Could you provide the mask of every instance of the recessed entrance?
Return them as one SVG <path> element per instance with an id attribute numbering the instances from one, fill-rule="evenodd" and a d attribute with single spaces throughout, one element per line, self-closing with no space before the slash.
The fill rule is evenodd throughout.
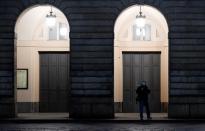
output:
<path id="1" fill-rule="evenodd" d="M 147 85 L 150 89 L 152 93 L 151 93 L 149 102 L 150 104 L 150 111 L 153 112 L 161 112 L 160 103 L 160 53 L 123 53 L 123 103 L 123 112 L 133 113 L 138 111 L 139 106 L 138 103 L 136 105 L 136 85 L 141 81 L 146 81 Z"/>
<path id="2" fill-rule="evenodd" d="M 16 102 L 17 112 L 20 113 L 68 113 L 69 105 L 69 53 L 70 49 L 69 44 L 69 25 L 66 17 L 61 11 L 56 8 L 52 6 L 47 5 L 45 6 L 35 6 L 28 9 L 21 14 L 17 21 L 15 29 L 16 37 L 16 50 L 17 48 L 16 57 L 17 57 L 16 61 L 17 77 Z M 55 17 L 55 21 L 47 21 L 47 19 L 51 10 Z"/>
<path id="3" fill-rule="evenodd" d="M 145 23 L 144 27 L 138 27 L 135 22 L 136 17 L 139 13 L 140 7 L 139 5 L 134 5 L 124 10 L 119 16 L 115 24 L 115 32 L 114 55 L 114 90 L 115 112 L 131 113 L 138 112 L 138 106 L 136 103 L 136 94 L 135 92 L 138 85 L 139 81 L 145 81 L 151 90 L 150 99 L 150 103 L 151 113 L 156 113 L 167 112 L 168 100 L 168 36 L 168 26 L 165 18 L 156 8 L 146 5 L 142 6 L 142 13 L 146 16 Z"/>
<path id="4" fill-rule="evenodd" d="M 40 53 L 40 103 L 39 108 L 40 112 L 68 112 L 69 104 L 69 87 L 69 60 L 69 54 L 67 53 Z"/>

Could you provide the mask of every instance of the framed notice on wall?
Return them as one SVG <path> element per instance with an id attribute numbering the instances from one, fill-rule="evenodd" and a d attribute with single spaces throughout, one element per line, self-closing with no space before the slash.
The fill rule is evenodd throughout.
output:
<path id="1" fill-rule="evenodd" d="M 17 69 L 17 89 L 28 89 L 28 69 Z"/>

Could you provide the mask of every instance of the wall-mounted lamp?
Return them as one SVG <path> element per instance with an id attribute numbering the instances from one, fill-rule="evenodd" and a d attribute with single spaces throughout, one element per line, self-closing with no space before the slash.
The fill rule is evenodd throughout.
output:
<path id="1" fill-rule="evenodd" d="M 51 8 L 50 13 L 46 15 L 46 22 L 47 26 L 52 27 L 56 24 L 56 15 L 54 15 L 52 9 L 52 5 Z"/>
<path id="2" fill-rule="evenodd" d="M 145 20 L 146 16 L 141 14 L 143 13 L 142 12 L 141 5 L 140 6 L 140 10 L 139 15 L 136 16 L 135 25 L 136 23 L 137 27 L 143 28 L 145 25 Z"/>

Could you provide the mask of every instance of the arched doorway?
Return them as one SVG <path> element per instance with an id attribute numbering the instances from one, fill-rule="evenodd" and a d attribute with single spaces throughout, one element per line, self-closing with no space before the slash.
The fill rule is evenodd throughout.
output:
<path id="1" fill-rule="evenodd" d="M 58 9 L 54 7 L 49 5 L 43 6 L 34 6 L 24 11 L 19 17 L 16 23 L 15 29 L 16 41 L 16 74 L 17 78 L 16 101 L 17 112 L 20 113 L 55 112 L 69 112 L 69 64 L 70 66 L 69 57 L 69 53 L 70 49 L 69 42 L 69 25 L 67 19 L 63 13 Z M 55 16 L 55 21 L 53 25 L 47 24 L 47 15 L 52 11 Z"/>
<path id="2" fill-rule="evenodd" d="M 150 6 L 146 5 L 142 5 L 142 11 L 146 18 L 146 23 L 142 30 L 137 27 L 134 22 L 138 14 L 140 9 L 139 5 L 134 5 L 124 10 L 119 16 L 116 21 L 114 31 L 115 35 L 114 52 L 114 94 L 115 108 L 115 112 L 127 112 L 132 113 L 138 111 L 138 106 L 136 103 L 136 95 L 135 91 L 137 87 L 138 81 L 146 81 L 151 90 L 150 100 L 151 112 L 167 112 L 168 100 L 168 36 L 168 26 L 165 17 L 156 9 Z M 143 33 L 141 32 L 143 29 Z"/>

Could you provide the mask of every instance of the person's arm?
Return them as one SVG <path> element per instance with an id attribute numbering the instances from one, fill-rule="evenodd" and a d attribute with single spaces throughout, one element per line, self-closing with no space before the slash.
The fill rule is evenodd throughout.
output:
<path id="1" fill-rule="evenodd" d="M 140 93 L 139 92 L 139 86 L 136 91 L 136 94 Z"/>
<path id="2" fill-rule="evenodd" d="M 146 86 L 147 90 L 148 95 L 150 92 L 151 92 L 149 88 L 147 87 Z"/>
<path id="3" fill-rule="evenodd" d="M 148 91 L 149 95 L 151 92 L 149 88 Z"/>

